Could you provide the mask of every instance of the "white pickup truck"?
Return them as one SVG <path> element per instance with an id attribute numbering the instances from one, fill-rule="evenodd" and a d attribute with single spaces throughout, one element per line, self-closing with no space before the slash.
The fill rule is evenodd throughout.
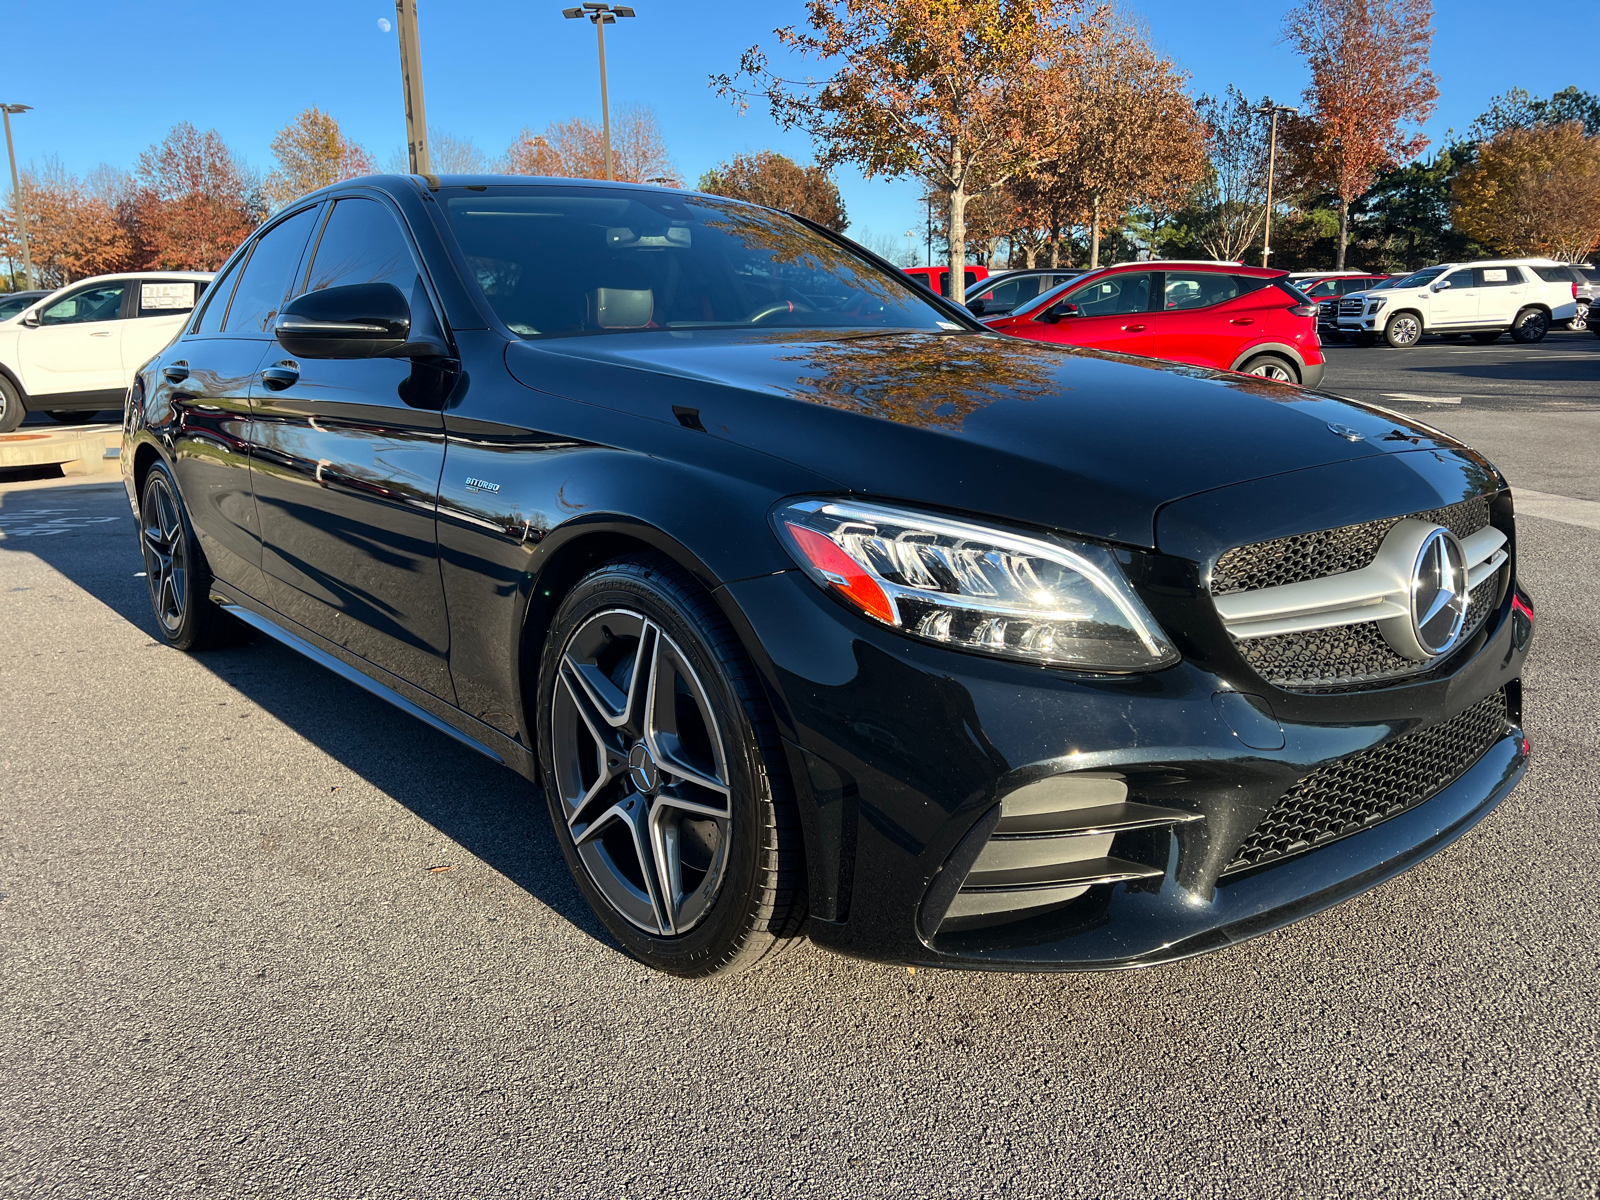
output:
<path id="1" fill-rule="evenodd" d="M 99 276 L 70 284 L 44 297 L 0 325 L 0 434 L 14 429 L 29 411 L 44 411 L 68 424 L 92 418 L 97 411 L 121 408 L 136 369 L 161 350 L 179 333 L 212 278 L 212 273 L 153 271 Z"/>
<path id="2" fill-rule="evenodd" d="M 1340 331 L 1368 341 L 1380 336 L 1392 347 L 1407 348 L 1416 345 L 1424 334 L 1470 334 L 1475 340 L 1488 344 L 1508 330 L 1518 343 L 1541 342 L 1553 323 L 1570 320 L 1577 312 L 1576 288 L 1566 267 L 1549 259 L 1511 259 L 1431 266 L 1384 290 L 1346 296 L 1339 304 L 1338 325 Z"/>

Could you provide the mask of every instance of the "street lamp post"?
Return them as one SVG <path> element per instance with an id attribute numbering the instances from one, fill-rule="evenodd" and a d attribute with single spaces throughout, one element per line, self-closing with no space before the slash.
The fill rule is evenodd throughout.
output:
<path id="1" fill-rule="evenodd" d="M 27 289 L 33 290 L 35 281 L 19 182 L 10 119 L 11 114 L 19 114 L 30 110 L 31 106 L 20 104 L 0 104 L 0 112 L 3 116 L 6 141 L 13 192 L 14 210 L 23 261 Z"/>
<path id="2" fill-rule="evenodd" d="M 416 0 L 396 0 L 398 41 L 401 59 L 409 167 L 411 174 L 431 175 L 432 171 L 426 125 L 416 6 Z"/>
<path id="3" fill-rule="evenodd" d="M 1270 113 L 1271 121 L 1269 140 L 1269 159 L 1267 175 L 1262 258 L 1262 267 L 1269 266 L 1273 184 L 1275 173 L 1275 156 L 1278 120 L 1279 113 L 1292 113 L 1298 116 L 1299 110 L 1293 107 L 1276 105 L 1268 99 L 1257 112 L 1263 115 Z"/>
<path id="4" fill-rule="evenodd" d="M 582 6 L 564 9 L 562 14 L 568 19 L 578 19 L 588 17 L 597 29 L 602 110 L 605 176 L 607 181 L 614 181 L 614 175 L 610 129 L 604 36 L 604 26 L 615 23 L 618 18 L 633 18 L 636 14 L 632 7 L 621 5 L 615 6 L 594 0 L 587 0 Z"/>

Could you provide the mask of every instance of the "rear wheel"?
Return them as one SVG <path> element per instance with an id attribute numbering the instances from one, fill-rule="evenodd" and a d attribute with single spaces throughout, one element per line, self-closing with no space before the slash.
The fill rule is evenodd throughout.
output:
<path id="1" fill-rule="evenodd" d="M 0 374 L 0 433 L 7 433 L 17 429 L 26 414 L 18 391 L 8 378 Z"/>
<path id="2" fill-rule="evenodd" d="M 1401 312 L 1391 316 L 1385 325 L 1384 338 L 1388 345 L 1394 348 L 1411 348 L 1419 342 L 1423 332 L 1422 321 L 1415 313 Z"/>
<path id="3" fill-rule="evenodd" d="M 246 629 L 210 600 L 211 575 L 197 543 L 171 473 L 165 464 L 159 461 L 150 467 L 142 487 L 140 511 L 141 539 L 149 594 L 159 630 L 168 643 L 179 650 L 196 651 L 240 640 Z"/>
<path id="4" fill-rule="evenodd" d="M 1486 331 L 1476 332 L 1471 335 L 1472 339 L 1479 344 L 1491 344 L 1497 341 L 1503 331 L 1496 330 L 1494 331 Z"/>
<path id="5" fill-rule="evenodd" d="M 1240 369 L 1242 373 L 1266 378 L 1287 383 L 1300 383 L 1299 374 L 1291 363 L 1277 355 L 1263 354 L 1249 360 Z"/>
<path id="6" fill-rule="evenodd" d="M 1582 331 L 1589 328 L 1589 317 L 1590 301 L 1578 300 L 1575 313 L 1568 323 L 1568 328 L 1575 331 Z"/>
<path id="7" fill-rule="evenodd" d="M 600 920 L 630 954 L 657 970 L 692 977 L 741 971 L 799 939 L 806 914 L 798 821 L 777 731 L 755 673 L 724 615 L 690 576 L 664 557 L 643 553 L 609 562 L 587 575 L 561 603 L 543 651 L 538 689 L 544 788 L 557 836 L 574 878 Z"/>
<path id="8" fill-rule="evenodd" d="M 1542 309 L 1528 308 L 1517 314 L 1511 329 L 1511 337 L 1520 344 L 1534 344 L 1543 340 L 1548 332 L 1550 319 Z"/>

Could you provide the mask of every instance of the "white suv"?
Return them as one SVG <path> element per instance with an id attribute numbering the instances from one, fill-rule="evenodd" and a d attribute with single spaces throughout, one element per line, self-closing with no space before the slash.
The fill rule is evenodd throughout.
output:
<path id="1" fill-rule="evenodd" d="M 15 429 L 27 411 L 45 411 L 58 420 L 70 423 L 91 419 L 97 411 L 121 408 L 136 370 L 177 336 L 214 274 L 152 271 L 101 276 L 76 282 L 47 295 L 0 325 L 0 434 Z"/>
<path id="2" fill-rule="evenodd" d="M 1343 332 L 1369 338 L 1381 334 L 1391 347 L 1413 347 L 1424 334 L 1470 334 L 1477 342 L 1490 343 L 1507 331 L 1521 344 L 1542 341 L 1554 321 L 1567 321 L 1576 315 L 1575 291 L 1569 275 L 1553 280 L 1558 263 L 1547 259 L 1506 259 L 1426 267 L 1385 291 L 1345 297 L 1339 306 L 1338 327 Z"/>

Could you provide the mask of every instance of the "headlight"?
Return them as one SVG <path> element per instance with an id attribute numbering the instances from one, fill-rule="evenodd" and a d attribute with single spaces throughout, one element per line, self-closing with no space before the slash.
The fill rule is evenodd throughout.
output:
<path id="1" fill-rule="evenodd" d="M 1367 310 L 1368 314 L 1374 314 L 1380 311 L 1386 305 L 1386 298 L 1378 298 L 1370 301 Z"/>
<path id="2" fill-rule="evenodd" d="M 1113 556 L 1103 548 L 1073 541 L 1038 538 L 908 510 L 847 501 L 807 500 L 776 509 L 772 523 L 798 563 L 818 585 L 835 593 L 867 616 L 902 632 L 933 643 L 1001 657 L 1092 671 L 1121 672 L 1146 671 L 1175 664 L 1180 658 L 1132 590 Z"/>

